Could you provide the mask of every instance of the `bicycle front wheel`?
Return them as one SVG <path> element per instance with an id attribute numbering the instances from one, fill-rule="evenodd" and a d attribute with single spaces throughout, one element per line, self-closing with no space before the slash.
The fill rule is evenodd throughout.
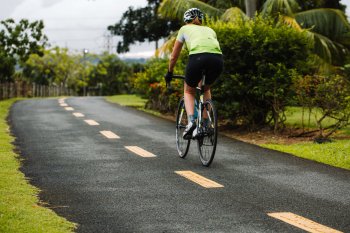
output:
<path id="1" fill-rule="evenodd" d="M 188 152 L 190 145 L 190 140 L 187 140 L 183 139 L 183 133 L 185 129 L 188 122 L 186 109 L 185 108 L 184 98 L 182 98 L 179 103 L 177 112 L 176 121 L 176 144 L 178 153 L 181 158 L 185 158 Z"/>
<path id="2" fill-rule="evenodd" d="M 203 105 L 202 121 L 199 128 L 199 136 L 197 140 L 197 143 L 201 161 L 204 166 L 210 166 L 214 158 L 217 144 L 217 136 L 218 132 L 217 127 L 218 123 L 217 122 L 217 113 L 214 105 L 211 100 L 207 100 Z"/>

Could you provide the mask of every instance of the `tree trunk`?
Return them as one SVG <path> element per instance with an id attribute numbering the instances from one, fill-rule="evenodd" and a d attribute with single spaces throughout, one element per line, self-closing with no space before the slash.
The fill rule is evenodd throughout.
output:
<path id="1" fill-rule="evenodd" d="M 256 10 L 257 12 L 257 0 L 245 0 L 246 11 L 246 15 L 251 18 L 253 18 L 255 15 Z"/>

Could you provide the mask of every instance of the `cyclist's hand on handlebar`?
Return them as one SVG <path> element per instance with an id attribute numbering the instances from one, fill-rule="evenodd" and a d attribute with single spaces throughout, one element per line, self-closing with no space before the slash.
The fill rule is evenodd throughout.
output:
<path id="1" fill-rule="evenodd" d="M 167 86 L 169 86 L 169 85 L 172 80 L 173 76 L 173 72 L 168 71 L 166 75 L 164 76 Z"/>

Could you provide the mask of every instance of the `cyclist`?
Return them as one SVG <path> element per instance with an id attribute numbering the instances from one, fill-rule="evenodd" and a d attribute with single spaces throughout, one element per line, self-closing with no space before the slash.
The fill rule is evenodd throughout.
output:
<path id="1" fill-rule="evenodd" d="M 181 27 L 178 33 L 169 62 L 168 73 L 164 76 L 167 83 L 171 82 L 173 75 L 173 70 L 178 58 L 184 43 L 185 43 L 189 53 L 189 60 L 186 68 L 185 77 L 184 94 L 185 106 L 188 117 L 188 124 L 184 132 L 183 137 L 185 139 L 191 139 L 193 132 L 196 128 L 196 121 L 194 113 L 194 106 L 196 87 L 201 85 L 202 74 L 205 70 L 206 77 L 204 91 L 204 101 L 211 99 L 210 85 L 219 77 L 223 69 L 223 61 L 222 54 L 216 34 L 214 30 L 206 26 L 202 26 L 202 23 L 204 16 L 201 10 L 197 8 L 191 8 L 184 13 L 184 19 L 185 25 Z M 205 123 L 207 121 L 205 112 L 203 116 Z"/>

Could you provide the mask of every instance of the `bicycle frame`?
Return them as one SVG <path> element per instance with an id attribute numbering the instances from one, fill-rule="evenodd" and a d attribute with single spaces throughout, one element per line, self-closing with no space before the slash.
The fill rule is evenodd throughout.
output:
<path id="1" fill-rule="evenodd" d="M 198 107 L 195 106 L 195 112 L 197 109 L 198 116 L 196 121 L 198 129 L 200 129 L 201 125 L 200 124 L 202 121 L 202 117 L 204 106 L 203 108 L 204 102 L 204 95 L 205 91 L 204 88 L 205 84 L 205 80 L 206 76 L 204 72 L 203 71 L 202 77 L 201 84 L 200 88 L 198 85 L 196 88 L 196 92 L 195 101 L 197 101 L 198 105 Z M 173 78 L 176 79 L 180 79 L 184 80 L 185 78 L 184 76 L 180 75 L 174 75 Z M 182 110 L 181 115 L 182 117 L 183 112 Z M 199 92 L 199 98 L 197 95 Z M 208 117 L 210 118 L 210 116 Z M 208 119 L 210 120 L 212 119 Z"/>
<path id="2" fill-rule="evenodd" d="M 197 112 L 198 110 L 197 125 L 198 129 L 202 128 L 201 127 L 200 123 L 202 122 L 202 118 L 204 101 L 204 93 L 205 79 L 205 75 L 203 72 L 202 77 L 202 82 L 200 87 L 196 87 L 196 91 L 199 91 L 199 97 L 197 101 L 198 101 L 198 107 Z M 200 131 L 199 133 L 201 133 Z"/>

